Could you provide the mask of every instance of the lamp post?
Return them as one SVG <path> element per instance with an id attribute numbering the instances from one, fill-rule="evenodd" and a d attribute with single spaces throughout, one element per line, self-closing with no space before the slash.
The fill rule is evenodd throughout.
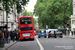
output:
<path id="1" fill-rule="evenodd" d="M 16 21 L 16 7 L 14 3 L 14 7 L 15 11 L 14 10 L 15 18 L 15 23 Z"/>
<path id="2" fill-rule="evenodd" d="M 19 30 L 19 14 L 17 10 L 18 15 L 17 13 L 18 25 L 18 32 Z M 22 0 L 18 0 L 17 4 L 20 4 L 21 7 Z M 19 7 L 18 9 L 20 9 Z"/>
<path id="3" fill-rule="evenodd" d="M 3 26 L 4 26 L 4 4 L 3 6 Z M 4 31 L 4 27 L 3 27 L 3 31 Z M 4 3 L 4 0 L 3 1 Z"/>
<path id="4" fill-rule="evenodd" d="M 64 31 L 66 37 L 66 32 L 65 21 L 65 0 L 63 0 L 64 4 Z"/>
<path id="5" fill-rule="evenodd" d="M 72 0 L 68 0 L 70 1 L 71 11 L 71 16 L 72 14 L 72 7 L 71 3 L 72 5 Z"/>
<path id="6" fill-rule="evenodd" d="M 73 10 L 72 5 L 72 0 L 68 0 L 71 2 L 69 3 L 70 9 L 70 13 L 71 11 L 70 17 L 72 14 L 72 8 Z M 67 23 L 68 33 L 70 30 L 70 26 L 68 22 Z M 69 33 L 68 34 L 69 36 Z"/>
<path id="7" fill-rule="evenodd" d="M 6 0 L 6 25 L 7 25 L 6 30 L 8 33 L 8 16 L 7 5 L 8 0 Z"/>
<path id="8" fill-rule="evenodd" d="M 64 4 L 64 31 L 66 37 L 66 28 L 65 17 L 65 0 L 63 0 Z M 72 4 L 72 0 L 68 0 L 71 1 Z M 71 13 L 72 15 L 72 11 L 71 9 Z M 71 6 L 71 5 L 70 4 L 70 6 Z"/>
<path id="9" fill-rule="evenodd" d="M 49 16 L 50 18 L 52 17 L 50 16 Z M 50 22 L 49 25 L 50 27 Z"/>

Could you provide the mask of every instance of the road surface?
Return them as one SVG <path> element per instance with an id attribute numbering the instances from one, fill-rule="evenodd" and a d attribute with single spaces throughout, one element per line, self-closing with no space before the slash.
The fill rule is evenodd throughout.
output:
<path id="1" fill-rule="evenodd" d="M 64 38 L 66 37 L 60 38 L 52 38 L 54 37 L 48 38 L 43 38 L 45 37 L 38 38 L 37 34 L 35 37 L 35 40 L 33 41 L 27 40 L 29 41 L 19 41 L 15 44 L 6 50 L 75 50 L 75 39 L 71 38 Z"/>

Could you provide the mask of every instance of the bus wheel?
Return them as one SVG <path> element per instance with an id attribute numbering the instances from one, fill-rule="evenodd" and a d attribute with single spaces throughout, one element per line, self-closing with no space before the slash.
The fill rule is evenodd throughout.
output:
<path id="1" fill-rule="evenodd" d="M 58 38 L 56 36 L 53 38 Z"/>
<path id="2" fill-rule="evenodd" d="M 46 36 L 45 37 L 46 39 Z"/>
<path id="3" fill-rule="evenodd" d="M 59 37 L 62 38 L 62 36 Z"/>
<path id="4" fill-rule="evenodd" d="M 48 38 L 50 38 L 49 35 Z"/>
<path id="5" fill-rule="evenodd" d="M 50 38 L 49 34 L 48 37 L 49 38 Z"/>
<path id="6" fill-rule="evenodd" d="M 40 38 L 40 36 L 37 37 Z"/>

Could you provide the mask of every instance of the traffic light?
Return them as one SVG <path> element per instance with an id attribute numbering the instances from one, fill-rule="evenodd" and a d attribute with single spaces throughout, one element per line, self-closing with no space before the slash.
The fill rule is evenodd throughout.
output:
<path id="1" fill-rule="evenodd" d="M 67 27 L 69 27 L 69 23 L 67 21 Z"/>
<path id="2" fill-rule="evenodd" d="M 67 24 L 67 28 L 69 25 L 70 24 Z"/>

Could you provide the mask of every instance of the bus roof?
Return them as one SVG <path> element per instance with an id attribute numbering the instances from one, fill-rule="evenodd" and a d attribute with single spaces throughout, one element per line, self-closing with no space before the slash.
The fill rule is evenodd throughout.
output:
<path id="1" fill-rule="evenodd" d="M 32 16 L 22 16 L 18 18 L 30 17 Z"/>

